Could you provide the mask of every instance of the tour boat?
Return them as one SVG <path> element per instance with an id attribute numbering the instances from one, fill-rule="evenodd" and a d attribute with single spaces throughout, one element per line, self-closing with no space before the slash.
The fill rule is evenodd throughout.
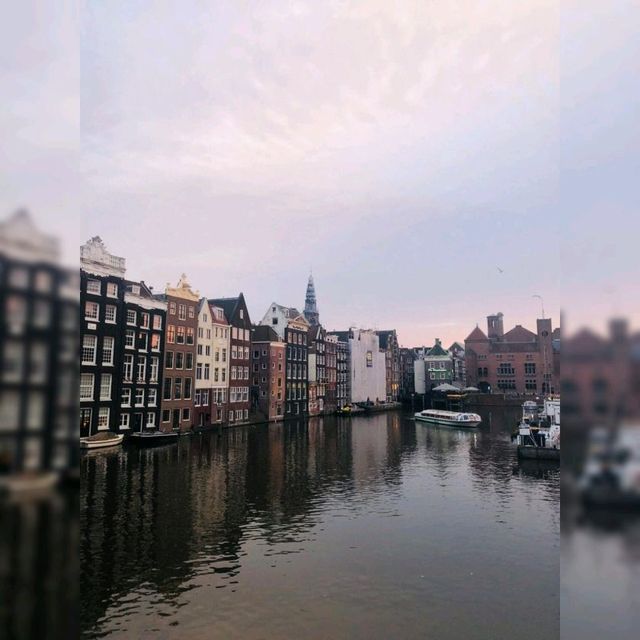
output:
<path id="1" fill-rule="evenodd" d="M 415 414 L 415 419 L 419 421 L 445 426 L 472 428 L 478 426 L 482 421 L 480 416 L 475 413 L 456 412 L 450 411 L 428 409 Z"/>
<path id="2" fill-rule="evenodd" d="M 95 449 L 115 446 L 121 444 L 124 436 L 116 433 L 103 431 L 93 436 L 85 437 L 80 437 L 80 449 Z"/>

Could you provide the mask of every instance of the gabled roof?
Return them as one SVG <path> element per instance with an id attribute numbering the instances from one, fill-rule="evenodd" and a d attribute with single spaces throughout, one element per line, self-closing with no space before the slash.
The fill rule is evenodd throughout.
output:
<path id="1" fill-rule="evenodd" d="M 461 350 L 464 351 L 464 347 L 460 342 L 456 341 L 449 347 L 449 351 Z"/>
<path id="2" fill-rule="evenodd" d="M 520 325 L 516 325 L 514 328 L 507 332 L 503 335 L 502 340 L 504 342 L 520 343 L 527 342 L 534 342 L 537 338 L 536 334 L 527 329 Z"/>
<path id="3" fill-rule="evenodd" d="M 252 328 L 252 340 L 256 342 L 282 342 L 279 336 L 276 332 L 271 326 L 265 325 L 254 325 Z"/>
<path id="4" fill-rule="evenodd" d="M 477 326 L 476 326 L 474 330 L 468 335 L 465 341 L 488 341 L 488 338 L 484 332 Z"/>
<path id="5" fill-rule="evenodd" d="M 444 350 L 440 343 L 436 341 L 436 344 L 428 350 L 426 355 L 429 356 L 444 356 L 448 355 L 448 352 Z"/>
<path id="6" fill-rule="evenodd" d="M 387 349 L 388 344 L 388 340 L 390 336 L 395 334 L 395 330 L 381 330 L 376 332 L 379 337 L 379 345 L 381 349 Z"/>
<path id="7" fill-rule="evenodd" d="M 349 330 L 345 331 L 332 331 L 328 332 L 329 334 L 337 336 L 339 341 L 344 342 L 348 342 L 348 341 L 352 336 L 352 332 Z"/>
<path id="8" fill-rule="evenodd" d="M 240 303 L 241 299 L 245 299 L 241 292 L 240 295 L 236 297 L 220 298 L 209 299 L 209 303 L 222 308 L 225 314 L 227 321 L 231 321 Z"/>

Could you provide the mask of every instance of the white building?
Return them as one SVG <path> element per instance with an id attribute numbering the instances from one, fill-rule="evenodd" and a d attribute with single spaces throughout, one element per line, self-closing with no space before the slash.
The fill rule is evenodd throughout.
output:
<path id="1" fill-rule="evenodd" d="M 369 401 L 373 402 L 386 400 L 386 371 L 385 354 L 379 349 L 379 338 L 376 332 L 372 330 L 352 329 L 349 333 L 350 371 L 351 401 L 355 403 Z"/>
<path id="2" fill-rule="evenodd" d="M 290 322 L 294 321 L 302 315 L 297 309 L 290 307 L 286 307 L 273 302 L 262 319 L 259 324 L 269 326 L 276 332 L 281 339 L 285 340 L 285 330 Z"/>

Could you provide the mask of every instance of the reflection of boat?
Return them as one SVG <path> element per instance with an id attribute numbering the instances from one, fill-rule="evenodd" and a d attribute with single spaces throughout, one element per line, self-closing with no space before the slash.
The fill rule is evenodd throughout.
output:
<path id="1" fill-rule="evenodd" d="M 445 426 L 469 428 L 477 427 L 482 422 L 481 418 L 478 414 L 428 409 L 430 410 L 424 410 L 414 415 L 415 420 Z"/>
<path id="2" fill-rule="evenodd" d="M 148 430 L 132 433 L 129 437 L 130 441 L 142 446 L 169 443 L 177 440 L 179 435 L 178 431 L 164 432 L 157 430 Z"/>
<path id="3" fill-rule="evenodd" d="M 124 436 L 122 434 L 118 434 L 108 431 L 104 431 L 88 437 L 80 438 L 80 449 L 98 449 L 108 447 L 116 446 L 121 444 Z"/>
<path id="4" fill-rule="evenodd" d="M 560 457 L 560 400 L 545 400 L 544 410 L 539 414 L 533 411 L 534 402 L 528 401 L 522 405 L 522 417 L 517 430 L 511 439 L 516 441 L 518 457 L 526 459 L 547 460 L 559 461 Z"/>

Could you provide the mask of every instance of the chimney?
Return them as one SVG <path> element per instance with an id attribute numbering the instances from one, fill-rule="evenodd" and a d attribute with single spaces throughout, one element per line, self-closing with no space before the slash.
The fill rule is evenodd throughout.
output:
<path id="1" fill-rule="evenodd" d="M 487 317 L 488 335 L 488 339 L 494 339 L 501 340 L 504 334 L 503 323 L 503 315 L 500 311 L 495 315 L 491 315 Z"/>

